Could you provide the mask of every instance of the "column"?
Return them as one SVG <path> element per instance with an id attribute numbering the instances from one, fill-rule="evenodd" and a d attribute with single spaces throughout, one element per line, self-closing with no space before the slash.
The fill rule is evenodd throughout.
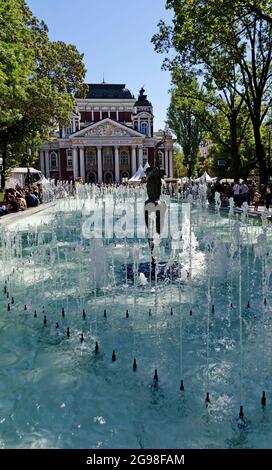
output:
<path id="1" fill-rule="evenodd" d="M 173 177 L 173 151 L 171 150 L 169 150 L 169 176 L 172 177 Z"/>
<path id="2" fill-rule="evenodd" d="M 49 158 L 49 152 L 47 149 L 45 152 L 45 176 L 46 178 L 50 177 L 50 173 Z"/>
<path id="3" fill-rule="evenodd" d="M 169 174 L 169 150 L 167 149 L 165 149 L 165 173 L 167 177 Z"/>
<path id="4" fill-rule="evenodd" d="M 42 151 L 40 151 L 40 169 L 43 175 L 45 175 L 45 171 L 44 158 L 44 152 Z"/>
<path id="5" fill-rule="evenodd" d="M 84 148 L 80 148 L 80 175 L 83 180 L 84 183 L 86 179 L 85 174 L 85 157 Z"/>
<path id="6" fill-rule="evenodd" d="M 138 162 L 139 166 L 141 166 L 139 165 L 143 166 L 143 147 L 139 147 L 139 152 L 138 154 L 139 160 Z"/>
<path id="7" fill-rule="evenodd" d="M 115 151 L 115 181 L 118 182 L 120 181 L 120 175 L 119 158 L 119 147 L 116 146 L 114 147 Z"/>
<path id="8" fill-rule="evenodd" d="M 98 170 L 98 183 L 101 183 L 102 181 L 102 149 L 101 147 L 97 147 L 97 154 Z"/>
<path id="9" fill-rule="evenodd" d="M 132 175 L 130 176 L 132 176 L 136 173 L 137 169 L 136 154 L 136 148 L 134 145 L 132 148 L 132 162 L 131 166 L 132 170 Z"/>
<path id="10" fill-rule="evenodd" d="M 78 178 L 78 155 L 77 148 L 75 147 L 73 147 L 73 178 L 74 180 Z"/>
<path id="11" fill-rule="evenodd" d="M 116 114 L 116 120 L 118 123 L 119 119 L 119 112 L 117 109 Z"/>

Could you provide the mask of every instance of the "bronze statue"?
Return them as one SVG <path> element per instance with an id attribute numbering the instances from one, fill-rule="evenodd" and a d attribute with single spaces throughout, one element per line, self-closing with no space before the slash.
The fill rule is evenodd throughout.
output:
<path id="1" fill-rule="evenodd" d="M 155 275 L 156 261 L 153 256 L 154 244 L 154 240 L 153 236 L 155 231 L 159 235 L 161 232 L 165 210 L 165 204 L 160 202 L 161 190 L 161 184 L 160 165 L 158 153 L 158 148 L 165 142 L 165 138 L 156 144 L 155 149 L 155 167 L 150 167 L 146 170 L 147 182 L 146 186 L 147 190 L 148 198 L 145 203 L 145 223 L 149 234 L 148 240 L 151 252 L 152 260 L 152 270 L 151 275 L 154 280 Z M 151 215 L 155 213 L 155 227 L 153 227 L 153 232 L 152 234 L 149 226 Z"/>

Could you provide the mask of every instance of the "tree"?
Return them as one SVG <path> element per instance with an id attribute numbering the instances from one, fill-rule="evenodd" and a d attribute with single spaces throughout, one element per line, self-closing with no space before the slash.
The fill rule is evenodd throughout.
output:
<path id="1" fill-rule="evenodd" d="M 167 8 L 173 8 L 174 13 L 173 26 L 167 26 L 164 22 L 160 22 L 160 32 L 152 38 L 157 52 L 167 52 L 173 47 L 177 53 L 173 60 L 165 60 L 164 65 L 170 69 L 175 80 L 176 72 L 182 70 L 184 76 L 193 74 L 206 84 L 208 88 L 212 88 L 215 96 L 224 100 L 228 107 L 232 112 L 229 118 L 232 129 L 233 160 L 238 159 L 236 131 L 237 113 L 245 103 L 254 131 L 255 151 L 260 173 L 261 181 L 266 181 L 268 174 L 267 165 L 264 148 L 261 137 L 262 133 L 261 127 L 271 103 L 270 97 L 272 74 L 271 76 L 272 24 L 249 10 L 242 1 L 233 3 L 210 0 L 205 2 L 198 0 L 167 0 Z M 255 7 L 258 3 L 251 2 Z"/>
<path id="2" fill-rule="evenodd" d="M 0 149 L 2 153 L 4 170 L 2 181 L 3 186 L 8 168 L 12 164 L 16 153 L 19 161 L 26 146 L 32 145 L 40 139 L 46 139 L 58 123 L 62 126 L 69 125 L 71 113 L 75 106 L 74 95 L 83 96 L 86 88 L 84 84 L 85 70 L 82 56 L 73 45 L 67 45 L 62 42 L 50 42 L 47 34 L 48 30 L 47 26 L 32 15 L 24 0 L 0 0 Z"/>
<path id="3" fill-rule="evenodd" d="M 188 167 L 188 177 L 190 178 L 193 170 L 196 163 L 199 150 L 200 143 L 203 137 L 203 125 L 199 118 L 191 111 L 190 107 L 186 107 L 178 98 L 178 90 L 173 89 L 171 95 L 171 100 L 167 114 L 167 124 L 174 133 L 176 135 L 178 144 L 182 147 L 184 159 L 183 163 Z M 192 86 L 198 87 L 196 81 Z"/>
<path id="4" fill-rule="evenodd" d="M 184 164 L 184 155 L 178 145 L 174 145 L 173 159 L 174 167 L 174 176 L 179 178 L 182 177 L 186 177 L 188 172 L 186 167 Z"/>

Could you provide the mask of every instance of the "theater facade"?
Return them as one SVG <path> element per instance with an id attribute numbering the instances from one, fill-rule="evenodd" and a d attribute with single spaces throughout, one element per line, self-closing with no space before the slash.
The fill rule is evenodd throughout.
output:
<path id="1" fill-rule="evenodd" d="M 84 182 L 101 183 L 108 183 L 124 181 L 134 175 L 140 165 L 145 166 L 148 161 L 150 166 L 154 165 L 155 152 L 158 151 L 162 176 L 173 177 L 173 149 L 174 139 L 169 131 L 154 131 L 154 121 L 153 108 L 143 88 L 140 91 L 137 100 L 124 84 L 90 84 L 88 92 L 84 99 L 76 98 L 77 107 L 71 118 L 71 124 L 69 128 L 59 130 L 50 141 L 44 142 L 40 150 L 40 169 L 47 178 L 54 178 L 58 180 L 77 180 L 81 178 Z"/>

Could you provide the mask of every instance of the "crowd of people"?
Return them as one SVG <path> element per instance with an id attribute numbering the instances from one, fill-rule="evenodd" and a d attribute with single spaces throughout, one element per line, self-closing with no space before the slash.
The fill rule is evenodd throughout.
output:
<path id="1" fill-rule="evenodd" d="M 244 181 L 240 183 L 236 178 L 232 184 L 227 182 L 223 183 L 218 182 L 212 183 L 206 183 L 207 191 L 207 197 L 208 201 L 211 205 L 215 204 L 215 194 L 219 192 L 220 196 L 221 207 L 229 207 L 229 201 L 232 196 L 236 207 L 240 208 L 244 202 L 247 202 L 248 206 L 254 206 L 254 211 L 258 211 L 258 209 L 261 204 L 265 206 L 268 211 L 272 201 L 272 186 L 270 182 L 266 182 L 259 190 L 257 185 L 252 181 Z M 169 182 L 163 192 L 172 196 L 180 194 L 182 198 L 186 199 L 190 193 L 194 199 L 198 197 L 200 189 L 200 184 L 192 181 L 193 182 L 187 182 L 183 184 L 173 183 Z"/>
<path id="2" fill-rule="evenodd" d="M 207 194 L 207 200 L 211 205 L 215 204 L 216 193 L 220 194 L 221 207 L 229 208 L 229 201 L 232 196 L 236 207 L 241 207 L 245 201 L 249 206 L 253 206 L 255 211 L 258 211 L 259 205 L 262 204 L 269 210 L 272 200 L 272 184 L 268 182 L 259 189 L 254 181 L 243 181 L 241 184 L 237 178 L 233 183 L 222 183 L 218 182 L 206 184 Z M 37 183 L 30 187 L 19 187 L 6 189 L 3 200 L 0 204 L 0 216 L 7 214 L 26 210 L 28 208 L 35 207 L 43 202 L 42 186 Z M 179 195 L 185 199 L 191 194 L 194 199 L 198 197 L 200 189 L 199 183 L 193 182 L 189 182 L 182 184 L 175 182 L 163 185 L 163 192 L 173 197 Z M 97 184 L 102 189 L 115 188 L 119 185 L 117 183 L 108 185 L 104 184 Z M 69 192 L 75 195 L 75 185 L 69 185 Z"/>
<path id="3" fill-rule="evenodd" d="M 248 205 L 254 207 L 254 211 L 258 211 L 259 205 L 262 204 L 269 210 L 271 203 L 272 195 L 272 191 L 271 184 L 268 182 L 262 186 L 260 190 L 254 182 L 248 181 L 250 182 L 244 181 L 241 183 L 236 179 L 233 184 L 226 183 L 220 184 L 222 183 L 208 184 L 208 198 L 209 202 L 214 203 L 215 193 L 216 192 L 220 193 L 221 205 L 223 207 L 228 207 L 230 197 L 233 197 L 235 206 L 240 208 L 245 201 Z"/>
<path id="4" fill-rule="evenodd" d="M 5 190 L 3 201 L 0 204 L 0 216 L 8 214 L 26 210 L 28 208 L 35 207 L 42 203 L 42 190 L 41 186 L 37 184 L 31 187 L 26 187 L 22 188 L 18 186 L 14 189 L 15 188 L 9 188 Z"/>

